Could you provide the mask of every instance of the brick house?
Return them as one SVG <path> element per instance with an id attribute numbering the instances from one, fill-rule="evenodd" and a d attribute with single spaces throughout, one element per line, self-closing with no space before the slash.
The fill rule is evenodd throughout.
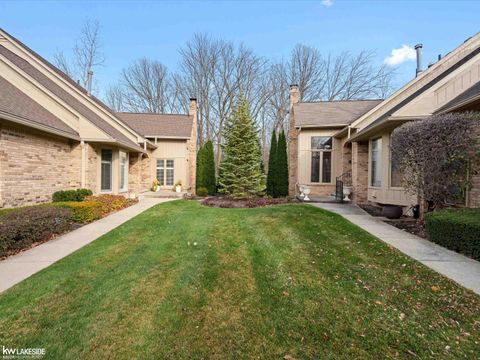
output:
<path id="1" fill-rule="evenodd" d="M 171 189 L 178 180 L 186 191 L 195 191 L 196 144 L 197 140 L 196 125 L 196 99 L 190 99 L 189 113 L 184 115 L 165 115 L 116 113 L 47 61 L 12 36 L 0 29 L 0 207 L 14 207 L 50 201 L 53 192 L 66 189 L 89 188 L 95 193 L 108 193 L 135 196 L 149 189 L 153 180 L 158 177 L 163 188 Z"/>
<path id="2" fill-rule="evenodd" d="M 352 187 L 351 199 L 358 203 L 368 202 L 406 206 L 415 205 L 419 200 L 407 193 L 401 186 L 401 176 L 396 165 L 392 163 L 389 144 L 391 133 L 395 128 L 408 121 L 423 119 L 431 115 L 457 111 L 480 111 L 480 33 L 469 39 L 425 70 L 421 70 L 420 56 L 417 62 L 417 76 L 385 100 L 352 101 L 338 101 L 307 103 L 299 102 L 298 86 L 292 84 L 290 92 L 289 131 L 289 192 L 292 196 L 298 193 L 298 184 L 307 185 L 313 195 L 330 195 L 336 191 L 336 178 Z M 466 207 L 480 207 L 480 174 L 471 177 L 473 186 L 466 196 Z M 416 47 L 417 54 L 421 55 L 421 45 Z"/>

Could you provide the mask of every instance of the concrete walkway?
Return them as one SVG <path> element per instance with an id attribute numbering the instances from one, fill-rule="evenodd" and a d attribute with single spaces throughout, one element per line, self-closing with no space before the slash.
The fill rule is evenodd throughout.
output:
<path id="1" fill-rule="evenodd" d="M 132 206 L 68 233 L 55 239 L 10 257 L 0 262 L 0 293 L 20 282 L 25 279 L 86 245 L 115 228 L 153 206 L 160 203 L 175 200 L 164 198 L 153 198 L 141 197 L 138 203 Z"/>
<path id="2" fill-rule="evenodd" d="M 312 203 L 312 205 L 341 215 L 351 222 L 372 234 L 388 244 L 396 248 L 402 252 L 432 269 L 480 295 L 480 262 L 474 260 L 442 247 L 429 241 L 399 229 L 373 217 L 360 208 L 352 204 Z"/>

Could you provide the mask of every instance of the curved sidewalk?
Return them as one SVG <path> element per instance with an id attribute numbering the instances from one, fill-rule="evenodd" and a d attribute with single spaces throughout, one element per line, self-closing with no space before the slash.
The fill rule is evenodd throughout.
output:
<path id="1" fill-rule="evenodd" d="M 88 224 L 55 239 L 10 257 L 0 262 L 0 293 L 4 291 L 39 271 L 88 244 L 115 228 L 153 206 L 163 202 L 176 200 L 172 198 L 155 198 L 141 197 L 138 203 L 92 223 Z"/>
<path id="2" fill-rule="evenodd" d="M 318 203 L 312 203 L 313 206 L 337 213 L 356 225 L 367 231 L 381 240 L 397 249 L 428 267 L 445 276 L 480 295 L 480 262 L 474 260 L 440 246 L 429 241 L 399 229 L 373 217 L 358 207 L 352 204 Z"/>

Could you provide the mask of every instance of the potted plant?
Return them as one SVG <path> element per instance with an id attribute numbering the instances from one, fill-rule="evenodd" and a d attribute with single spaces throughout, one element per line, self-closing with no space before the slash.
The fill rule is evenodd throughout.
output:
<path id="1" fill-rule="evenodd" d="M 180 180 L 176 182 L 174 186 L 174 191 L 178 192 L 176 193 L 181 193 L 182 189 L 182 185 L 181 180 Z"/>
<path id="2" fill-rule="evenodd" d="M 158 179 L 155 179 L 152 183 L 151 191 L 156 192 L 158 192 L 160 189 L 160 181 L 159 183 Z"/>

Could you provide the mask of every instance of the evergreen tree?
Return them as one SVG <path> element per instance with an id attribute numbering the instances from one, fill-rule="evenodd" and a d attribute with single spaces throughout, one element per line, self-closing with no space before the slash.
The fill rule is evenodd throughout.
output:
<path id="1" fill-rule="evenodd" d="M 205 182 L 205 146 L 203 146 L 197 151 L 196 168 L 196 186 L 197 192 L 199 188 L 206 187 Z"/>
<path id="2" fill-rule="evenodd" d="M 204 146 L 204 156 L 204 185 L 207 190 L 209 195 L 214 195 L 216 192 L 216 180 L 215 169 L 214 150 L 212 142 L 209 139 Z"/>
<path id="3" fill-rule="evenodd" d="M 272 134 L 270 146 L 268 166 L 267 185 L 267 194 L 271 196 L 275 196 L 275 185 L 277 174 L 277 166 L 276 162 L 277 158 L 277 139 L 276 132 L 273 130 Z"/>
<path id="4" fill-rule="evenodd" d="M 288 195 L 288 169 L 287 150 L 286 137 L 283 129 L 279 136 L 277 148 L 276 167 L 276 172 L 275 191 L 274 193 L 276 197 L 284 197 Z"/>
<path id="5" fill-rule="evenodd" d="M 259 195 L 263 195 L 265 188 L 265 177 L 261 169 L 261 153 L 257 136 L 257 131 L 250 115 L 247 101 L 241 96 L 239 101 L 225 127 L 224 134 L 225 143 L 222 147 L 224 156 L 221 166 L 219 178 L 219 192 L 226 194 L 235 198 L 244 198 Z"/>

